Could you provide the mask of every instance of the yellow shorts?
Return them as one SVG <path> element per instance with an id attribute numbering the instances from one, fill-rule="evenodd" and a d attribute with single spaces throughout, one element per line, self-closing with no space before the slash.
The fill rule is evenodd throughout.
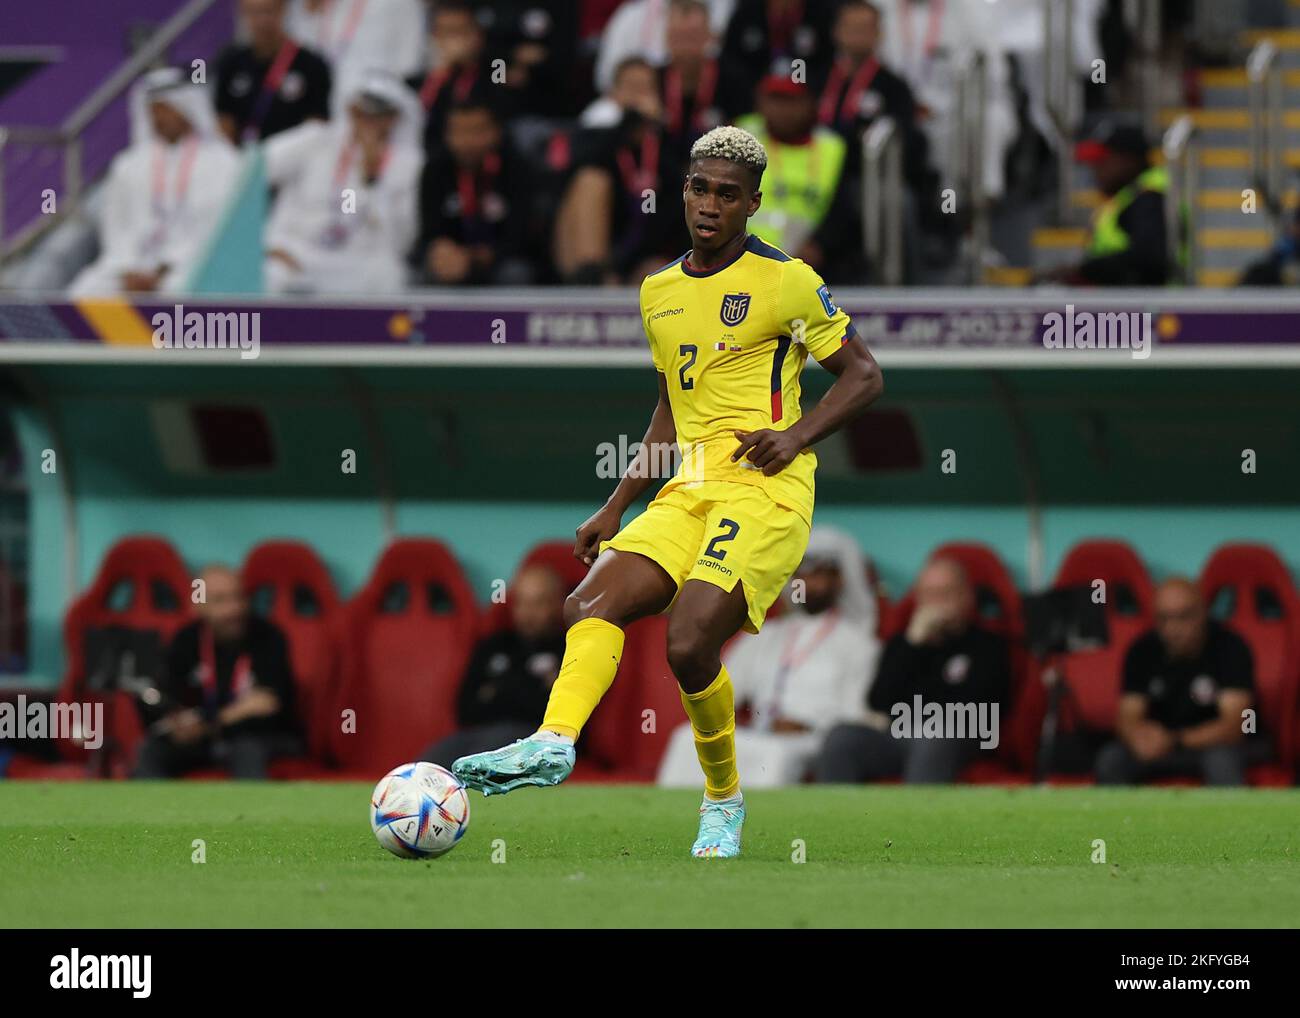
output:
<path id="1" fill-rule="evenodd" d="M 802 560 L 809 538 L 809 526 L 798 513 L 777 503 L 755 485 L 725 481 L 706 481 L 671 488 L 653 499 L 645 511 L 600 547 L 642 554 L 660 565 L 676 583 L 678 595 L 687 579 L 705 580 L 731 592 L 738 581 L 742 583 L 749 614 L 743 629 L 757 634 L 767 613 Z"/>

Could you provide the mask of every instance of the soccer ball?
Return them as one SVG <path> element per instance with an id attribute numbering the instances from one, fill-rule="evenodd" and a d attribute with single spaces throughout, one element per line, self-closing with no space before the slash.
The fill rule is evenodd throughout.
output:
<path id="1" fill-rule="evenodd" d="M 440 856 L 451 850 L 467 830 L 470 808 L 464 785 L 448 770 L 428 762 L 402 764 L 388 773 L 378 782 L 371 796 L 371 826 L 376 838 L 383 847 L 401 858 L 428 858 Z"/>

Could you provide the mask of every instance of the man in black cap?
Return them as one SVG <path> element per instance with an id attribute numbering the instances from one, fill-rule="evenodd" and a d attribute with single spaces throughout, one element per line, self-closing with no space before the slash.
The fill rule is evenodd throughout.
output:
<path id="1" fill-rule="evenodd" d="M 1174 262 L 1167 250 L 1165 197 L 1168 187 L 1168 171 L 1150 165 L 1147 140 L 1140 127 L 1112 121 L 1103 122 L 1091 138 L 1077 144 L 1075 160 L 1091 165 L 1096 186 L 1105 198 L 1094 214 L 1092 227 L 1083 262 L 1044 274 L 1040 278 L 1079 285 L 1118 286 L 1165 286 Z"/>

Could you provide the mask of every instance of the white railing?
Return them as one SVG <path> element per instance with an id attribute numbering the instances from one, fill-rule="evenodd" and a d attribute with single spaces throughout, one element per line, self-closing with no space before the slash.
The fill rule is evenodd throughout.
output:
<path id="1" fill-rule="evenodd" d="M 903 283 L 903 206 L 905 199 L 902 174 L 902 139 L 896 124 L 889 117 L 876 119 L 862 135 L 863 174 L 862 179 L 863 234 L 871 279 L 878 285 L 897 286 Z"/>

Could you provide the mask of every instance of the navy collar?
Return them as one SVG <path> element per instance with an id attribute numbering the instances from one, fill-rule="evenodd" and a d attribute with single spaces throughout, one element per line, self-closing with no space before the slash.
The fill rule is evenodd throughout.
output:
<path id="1" fill-rule="evenodd" d="M 690 252 L 683 256 L 680 264 L 683 272 L 687 275 L 694 278 L 703 278 L 711 276 L 726 269 L 736 262 L 745 253 L 751 250 L 757 238 L 753 235 L 748 235 L 736 253 L 726 261 L 712 268 L 704 270 L 698 270 L 691 268 L 688 262 Z"/>

